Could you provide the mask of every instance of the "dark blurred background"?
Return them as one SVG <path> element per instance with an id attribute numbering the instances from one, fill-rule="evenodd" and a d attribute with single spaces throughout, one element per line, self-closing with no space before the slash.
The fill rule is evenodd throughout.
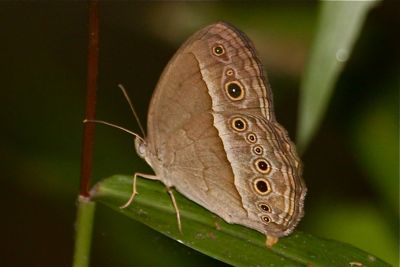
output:
<path id="1" fill-rule="evenodd" d="M 1 81 L 0 98 L 1 142 L 0 149 L 2 216 L 0 224 L 3 233 L 0 254 L 0 266 L 70 266 L 72 262 L 76 200 L 78 194 L 82 128 L 85 97 L 87 53 L 87 5 L 82 2 L 65 2 L 56 3 L 0 2 L 0 73 Z M 399 105 L 399 4 L 384 3 L 372 10 L 368 16 L 353 53 L 338 82 L 325 117 L 309 148 L 302 157 L 305 165 L 305 178 L 309 191 L 306 201 L 306 214 L 298 229 L 320 236 L 347 242 L 380 257 L 398 267 L 399 209 L 398 205 L 399 175 L 398 139 Z M 122 83 L 126 86 L 142 121 L 146 121 L 147 108 L 154 87 L 163 68 L 181 43 L 193 32 L 206 25 L 219 20 L 231 22 L 249 35 L 258 50 L 273 89 L 277 117 L 294 139 L 297 117 L 298 89 L 310 49 L 319 11 L 317 2 L 282 4 L 277 2 L 263 3 L 214 2 L 204 3 L 121 2 L 115 3 L 105 2 L 101 4 L 100 49 L 100 68 L 97 107 L 97 117 L 139 131 L 129 109 L 116 84 Z M 97 205 L 91 266 L 186 266 L 223 265 L 105 207 Z M 150 168 L 135 155 L 132 138 L 125 133 L 98 125 L 96 132 L 93 182 L 117 173 L 130 174 L 135 171 L 150 172 Z"/>

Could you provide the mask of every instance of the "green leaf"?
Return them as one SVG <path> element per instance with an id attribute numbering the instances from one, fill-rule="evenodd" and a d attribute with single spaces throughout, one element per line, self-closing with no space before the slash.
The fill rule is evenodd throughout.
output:
<path id="1" fill-rule="evenodd" d="M 161 183 L 138 178 L 137 183 L 138 194 L 132 204 L 126 209 L 118 208 L 126 202 L 132 191 L 132 176 L 115 175 L 98 183 L 92 190 L 92 198 L 132 218 L 137 220 L 166 235 L 192 248 L 224 262 L 237 266 L 348 266 L 352 263 L 359 263 L 363 266 L 389 266 L 388 264 L 377 258 L 350 245 L 317 237 L 297 231 L 288 237 L 282 238 L 270 249 L 265 246 L 265 237 L 258 232 L 242 226 L 225 223 L 222 219 L 186 198 L 177 192 L 174 193 L 181 215 L 183 230 L 182 235 L 178 230 L 175 211 L 165 188 Z"/>
<path id="2" fill-rule="evenodd" d="M 299 120 L 297 134 L 297 140 L 299 151 L 304 151 L 315 133 L 327 108 L 334 87 L 339 75 L 351 53 L 355 42 L 360 32 L 368 11 L 380 1 L 356 1 L 352 2 L 342 1 L 322 1 L 317 31 L 313 43 L 309 60 L 303 78 L 300 91 L 299 116 Z"/>

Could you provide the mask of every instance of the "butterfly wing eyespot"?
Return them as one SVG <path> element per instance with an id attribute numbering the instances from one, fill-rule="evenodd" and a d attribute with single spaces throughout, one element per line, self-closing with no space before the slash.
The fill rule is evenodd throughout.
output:
<path id="1" fill-rule="evenodd" d="M 225 90 L 227 94 L 230 99 L 235 101 L 240 100 L 244 98 L 244 89 L 242 85 L 237 81 L 232 81 L 225 84 Z"/>
<path id="2" fill-rule="evenodd" d="M 218 44 L 212 47 L 212 53 L 216 56 L 220 56 L 224 54 L 225 54 L 225 48 L 220 44 Z"/>
<path id="3" fill-rule="evenodd" d="M 236 117 L 232 119 L 231 124 L 232 128 L 237 131 L 241 132 L 246 130 L 247 128 L 247 124 L 245 120 L 239 117 Z"/>
<path id="4" fill-rule="evenodd" d="M 265 212 L 271 212 L 271 208 L 268 204 L 264 203 L 258 203 L 257 206 L 260 210 L 260 211 Z"/>
<path id="5" fill-rule="evenodd" d="M 257 140 L 257 136 L 253 133 L 249 133 L 247 136 L 247 140 L 251 143 L 255 143 Z"/>
<path id="6" fill-rule="evenodd" d="M 271 192 L 271 187 L 269 183 L 270 182 L 263 178 L 258 178 L 253 181 L 253 186 L 256 192 L 261 195 L 266 195 Z"/>
<path id="7" fill-rule="evenodd" d="M 256 170 L 263 174 L 268 174 L 271 170 L 271 169 L 270 165 L 266 159 L 260 158 L 262 159 L 257 159 L 255 162 L 255 166 Z"/>
<path id="8" fill-rule="evenodd" d="M 226 75 L 229 76 L 233 76 L 234 75 L 234 71 L 232 69 L 228 69 L 226 72 Z"/>
<path id="9" fill-rule="evenodd" d="M 269 216 L 265 215 L 261 216 L 262 223 L 263 222 L 267 224 L 271 222 L 271 220 Z"/>
<path id="10" fill-rule="evenodd" d="M 258 155 L 262 155 L 263 153 L 263 148 L 261 146 L 257 145 L 258 146 L 254 146 L 253 151 L 254 153 Z"/>

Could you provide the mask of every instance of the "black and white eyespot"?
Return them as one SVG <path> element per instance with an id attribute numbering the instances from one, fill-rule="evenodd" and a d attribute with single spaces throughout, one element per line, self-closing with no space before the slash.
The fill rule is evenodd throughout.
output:
<path id="1" fill-rule="evenodd" d="M 220 56 L 224 54 L 225 54 L 225 49 L 221 44 L 217 44 L 213 46 L 212 49 L 212 53 L 216 56 Z"/>
<path id="2" fill-rule="evenodd" d="M 262 146 L 258 145 L 257 145 L 253 147 L 253 152 L 257 155 L 261 155 L 263 154 L 263 150 Z"/>
<path id="3" fill-rule="evenodd" d="M 258 207 L 260 211 L 265 212 L 271 213 L 269 212 L 271 212 L 271 208 L 268 204 L 264 203 L 258 203 L 257 206 Z"/>
<path id="4" fill-rule="evenodd" d="M 247 136 L 247 140 L 251 143 L 255 143 L 257 140 L 257 136 L 253 133 L 249 133 Z"/>
<path id="5" fill-rule="evenodd" d="M 254 162 L 254 163 L 256 170 L 263 174 L 267 174 L 271 171 L 271 167 L 269 163 L 266 159 L 262 158 L 258 159 Z"/>
<path id="6" fill-rule="evenodd" d="M 225 85 L 225 90 L 227 94 L 230 99 L 235 101 L 243 99 L 245 94 L 244 89 L 240 82 L 236 81 L 230 81 L 232 82 L 227 82 Z"/>
<path id="7" fill-rule="evenodd" d="M 246 130 L 247 128 L 247 124 L 245 120 L 243 118 L 239 117 L 236 117 L 231 120 L 231 125 L 234 130 L 241 132 Z"/>
<path id="8" fill-rule="evenodd" d="M 266 215 L 262 215 L 264 216 L 261 216 L 261 221 L 266 224 L 269 224 L 271 221 L 270 217 Z"/>
<path id="9" fill-rule="evenodd" d="M 266 195 L 271 192 L 271 187 L 269 183 L 269 181 L 264 178 L 256 178 L 253 182 L 253 186 L 256 192 L 261 195 Z"/>

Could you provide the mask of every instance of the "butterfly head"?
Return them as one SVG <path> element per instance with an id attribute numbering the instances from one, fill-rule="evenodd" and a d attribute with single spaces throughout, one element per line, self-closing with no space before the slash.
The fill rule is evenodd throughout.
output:
<path id="1" fill-rule="evenodd" d="M 140 157 L 145 159 L 147 155 L 147 144 L 145 140 L 141 137 L 137 135 L 135 137 L 135 148 L 136 152 Z"/>

